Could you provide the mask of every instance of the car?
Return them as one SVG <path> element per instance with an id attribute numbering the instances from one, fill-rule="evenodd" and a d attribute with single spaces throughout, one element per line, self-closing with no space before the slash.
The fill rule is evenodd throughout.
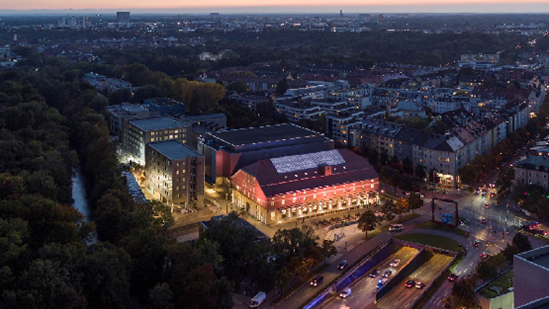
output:
<path id="1" fill-rule="evenodd" d="M 486 190 L 482 190 L 481 193 L 482 196 L 486 196 L 487 192 Z"/>
<path id="2" fill-rule="evenodd" d="M 488 208 L 491 206 L 487 203 L 485 203 L 484 206 L 484 208 Z"/>
<path id="3" fill-rule="evenodd" d="M 490 195 L 490 197 L 492 197 L 496 196 L 496 193 L 495 192 L 491 192 Z"/>
<path id="4" fill-rule="evenodd" d="M 487 259 L 489 256 L 489 254 L 485 252 L 482 252 L 480 255 L 481 258 L 483 259 Z"/>
<path id="5" fill-rule="evenodd" d="M 403 225 L 401 224 L 391 224 L 389 228 L 389 231 L 403 231 Z"/>
<path id="6" fill-rule="evenodd" d="M 351 294 L 351 290 L 350 288 L 346 288 L 340 292 L 339 297 L 343 299 L 348 298 Z"/>
<path id="7" fill-rule="evenodd" d="M 388 280 L 387 278 L 382 278 L 378 280 L 378 287 L 379 287 L 385 284 Z"/>
<path id="8" fill-rule="evenodd" d="M 419 281 L 417 281 L 415 285 L 416 288 L 418 289 L 422 289 L 425 285 L 425 284 Z"/>
<path id="9" fill-rule="evenodd" d="M 320 285 L 321 284 L 322 284 L 324 278 L 322 277 L 324 276 L 319 276 L 317 277 L 310 282 L 310 285 L 315 287 Z"/>
<path id="10" fill-rule="evenodd" d="M 387 278 L 392 275 L 392 271 L 390 270 L 386 270 L 383 275 L 384 278 Z"/>
<path id="11" fill-rule="evenodd" d="M 369 275 L 369 277 L 374 278 L 376 278 L 379 274 L 379 270 L 375 269 L 377 270 L 373 270 Z"/>
<path id="12" fill-rule="evenodd" d="M 464 225 L 468 224 L 468 220 L 464 218 L 461 218 L 459 219 L 460 225 Z"/>
<path id="13" fill-rule="evenodd" d="M 479 240 L 475 240 L 473 243 L 474 248 L 475 247 L 479 247 L 480 245 L 480 241 Z"/>
<path id="14" fill-rule="evenodd" d="M 448 280 L 452 282 L 456 281 L 459 277 L 458 275 L 452 273 L 452 274 L 449 275 Z"/>
<path id="15" fill-rule="evenodd" d="M 401 260 L 400 259 L 397 259 L 393 260 L 390 264 L 391 267 L 396 267 L 400 264 Z"/>
<path id="16" fill-rule="evenodd" d="M 532 232 L 537 235 L 545 236 L 549 233 L 546 230 L 536 229 Z"/>
<path id="17" fill-rule="evenodd" d="M 406 282 L 405 285 L 406 288 L 411 288 L 415 286 L 415 282 L 412 280 L 410 280 Z"/>
<path id="18" fill-rule="evenodd" d="M 348 265 L 347 261 L 345 260 L 341 262 L 337 267 L 338 270 L 342 270 L 346 268 Z"/>
<path id="19" fill-rule="evenodd" d="M 486 224 L 487 222 L 486 218 L 482 217 L 484 218 L 481 218 L 481 222 L 482 224 Z"/>

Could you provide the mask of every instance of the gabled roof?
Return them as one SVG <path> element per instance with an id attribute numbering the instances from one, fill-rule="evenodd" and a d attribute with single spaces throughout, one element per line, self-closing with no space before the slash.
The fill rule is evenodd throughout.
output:
<path id="1" fill-rule="evenodd" d="M 274 159 L 265 159 L 245 167 L 237 173 L 244 172 L 256 178 L 265 196 L 268 197 L 304 190 L 374 179 L 379 177 L 376 172 L 366 159 L 358 155 L 347 149 L 334 150 L 294 156 L 290 156 Z M 330 175 L 322 175 L 322 166 L 332 166 L 334 172 Z M 287 169 L 278 169 L 280 162 L 291 163 L 297 166 Z M 305 169 L 299 167 L 300 162 L 308 162 Z M 290 167 L 292 165 L 283 165 Z"/>

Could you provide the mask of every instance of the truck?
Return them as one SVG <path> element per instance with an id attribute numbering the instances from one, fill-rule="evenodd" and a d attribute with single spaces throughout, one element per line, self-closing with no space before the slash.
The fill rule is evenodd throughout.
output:
<path id="1" fill-rule="evenodd" d="M 250 308 L 258 308 L 264 300 L 265 300 L 266 296 L 265 292 L 260 291 L 254 296 L 250 302 L 249 307 Z"/>

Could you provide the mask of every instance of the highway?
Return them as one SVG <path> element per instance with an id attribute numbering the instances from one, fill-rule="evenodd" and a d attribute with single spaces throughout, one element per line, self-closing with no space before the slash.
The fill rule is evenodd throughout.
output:
<path id="1" fill-rule="evenodd" d="M 394 309 L 392 308 L 406 309 L 410 308 L 412 304 L 420 294 L 421 290 L 414 287 L 410 288 L 405 288 L 405 283 L 409 280 L 419 281 L 424 283 L 427 288 L 436 278 L 439 273 L 451 262 L 452 258 L 451 256 L 440 254 L 434 254 L 431 258 L 422 265 L 407 278 L 402 281 L 378 302 L 378 308 L 381 309 Z"/>
<path id="2" fill-rule="evenodd" d="M 352 293 L 347 299 L 342 299 L 336 296 L 327 301 L 321 308 L 364 308 L 369 304 L 374 302 L 374 297 L 373 293 L 376 290 L 378 281 L 387 268 L 393 271 L 392 277 L 399 271 L 414 257 L 420 252 L 417 249 L 409 247 L 404 247 L 388 257 L 369 271 L 355 283 L 351 285 Z M 367 276 L 375 269 L 379 269 L 380 273 L 377 278 L 371 278 Z M 401 261 L 398 267 L 390 267 L 390 263 L 395 259 L 400 259 Z"/>

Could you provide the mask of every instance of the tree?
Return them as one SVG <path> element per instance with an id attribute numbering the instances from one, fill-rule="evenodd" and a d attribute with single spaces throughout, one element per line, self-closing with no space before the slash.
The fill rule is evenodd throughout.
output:
<path id="1" fill-rule="evenodd" d="M 413 166 L 412 161 L 408 158 L 407 157 L 402 160 L 402 168 L 403 172 L 409 175 L 412 175 L 413 171 Z"/>
<path id="2" fill-rule="evenodd" d="M 513 256 L 516 254 L 521 253 L 521 252 L 516 246 L 507 244 L 506 248 L 503 251 L 502 249 L 502 253 L 505 257 L 508 263 L 512 263 L 513 261 Z"/>
<path id="3" fill-rule="evenodd" d="M 216 83 L 206 83 L 194 81 L 189 81 L 185 79 L 177 79 L 174 84 L 173 91 L 174 92 L 173 96 L 186 104 L 186 109 L 193 113 L 204 113 L 217 107 L 218 103 L 225 95 L 225 89 L 223 86 Z"/>
<path id="4" fill-rule="evenodd" d="M 395 209 L 395 214 L 401 215 L 400 216 L 400 221 L 402 221 L 402 217 L 404 213 L 405 213 L 410 209 L 410 205 L 408 199 L 404 198 L 401 198 L 397 201 Z"/>
<path id="5" fill-rule="evenodd" d="M 240 94 L 242 94 L 248 92 L 248 87 L 246 83 L 242 81 L 238 81 L 227 85 L 227 91 L 234 91 Z"/>
<path id="6" fill-rule="evenodd" d="M 286 78 L 282 78 L 278 83 L 276 88 L 276 92 L 274 92 L 278 95 L 283 95 L 289 88 L 288 82 Z"/>
<path id="7" fill-rule="evenodd" d="M 477 170 L 474 166 L 474 165 L 470 163 L 460 169 L 459 171 L 459 175 L 462 183 L 469 185 L 472 185 L 478 179 Z"/>
<path id="8" fill-rule="evenodd" d="M 326 259 L 332 256 L 337 254 L 337 249 L 334 245 L 334 241 L 324 239 L 322 242 L 321 247 L 320 247 L 324 262 L 324 264 L 326 263 Z"/>
<path id="9" fill-rule="evenodd" d="M 479 263 L 476 269 L 476 273 L 479 278 L 483 280 L 487 280 L 496 276 L 498 272 L 497 273 L 497 268 L 493 265 L 488 260 L 484 260 Z"/>
<path id="10" fill-rule="evenodd" d="M 390 221 L 391 221 L 394 219 L 395 215 L 395 205 L 393 201 L 394 200 L 388 200 L 383 204 L 382 208 L 382 212 L 384 213 L 385 220 Z"/>
<path id="11" fill-rule="evenodd" d="M 477 305 L 474 299 L 474 282 L 472 278 L 464 278 L 457 281 L 453 284 L 451 295 L 452 295 L 452 300 L 453 308 L 473 308 Z"/>
<path id="12" fill-rule="evenodd" d="M 427 177 L 424 166 L 420 164 L 417 164 L 415 170 L 415 176 L 420 179 L 422 180 L 426 178 Z"/>
<path id="13" fill-rule="evenodd" d="M 170 287 L 167 283 L 160 283 L 156 285 L 156 286 L 149 290 L 149 304 L 148 309 L 171 309 L 175 308 L 175 307 L 172 301 L 173 299 L 173 294 Z"/>
<path id="14" fill-rule="evenodd" d="M 421 208 L 423 205 L 423 201 L 420 196 L 419 194 L 411 193 L 407 200 L 408 200 L 408 205 L 410 210 L 411 208 L 412 212 L 413 214 L 414 212 L 414 210 L 417 209 Z"/>
<path id="15" fill-rule="evenodd" d="M 532 250 L 532 246 L 527 236 L 524 235 L 520 233 L 518 233 L 513 237 L 512 244 L 520 251 L 518 252 L 523 252 L 527 251 Z"/>
<path id="16" fill-rule="evenodd" d="M 381 219 L 374 214 L 376 213 L 372 210 L 368 210 L 363 213 L 362 214 L 358 220 L 358 227 L 361 231 L 365 232 L 366 240 L 368 237 L 368 231 L 372 231 L 381 223 Z"/>

